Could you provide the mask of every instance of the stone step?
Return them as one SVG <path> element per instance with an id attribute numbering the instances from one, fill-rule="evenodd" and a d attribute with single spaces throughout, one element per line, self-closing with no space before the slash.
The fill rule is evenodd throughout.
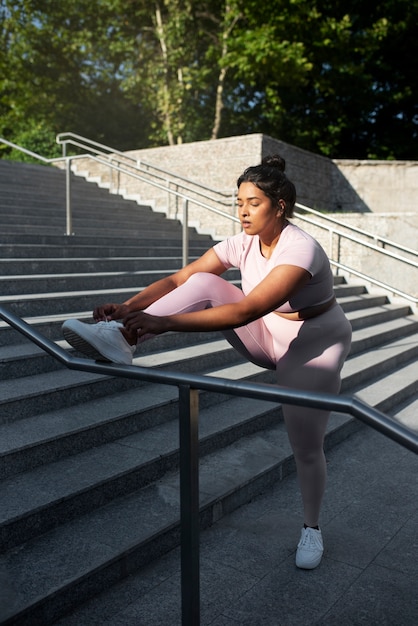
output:
<path id="1" fill-rule="evenodd" d="M 105 202 L 101 200 L 95 203 L 90 202 L 85 206 L 72 206 L 72 221 L 81 225 L 99 225 L 103 223 L 109 223 L 113 226 L 120 224 L 139 224 L 145 228 L 157 227 L 178 228 L 180 223 L 175 220 L 169 220 L 161 214 L 154 213 L 149 206 L 141 205 L 132 202 L 130 206 L 119 206 L 109 201 Z M 0 210 L 0 223 L 5 227 L 12 225 L 19 225 L 23 223 L 32 224 L 42 224 L 56 221 L 60 223 L 66 216 L 65 206 L 59 206 L 52 204 L 48 205 L 44 202 L 32 203 L 27 207 L 23 205 L 15 206 L 12 201 L 8 202 L 2 198 Z"/>
<path id="2" fill-rule="evenodd" d="M 35 185 L 36 184 L 41 188 L 50 181 L 59 181 L 65 178 L 65 172 L 53 166 L 11 161 L 2 158 L 0 166 L 0 176 L 2 181 L 9 182 L 15 184 L 18 190 L 20 181 L 29 181 Z"/>
<path id="3" fill-rule="evenodd" d="M 122 232 L 131 230 L 140 232 L 143 238 L 148 233 L 154 238 L 160 230 L 162 235 L 171 233 L 176 230 L 181 230 L 181 223 L 168 224 L 167 222 L 147 219 L 145 225 L 143 215 L 132 212 L 131 214 L 116 216 L 113 209 L 111 214 L 107 214 L 99 208 L 93 215 L 72 216 L 72 223 L 74 230 L 78 234 L 87 234 L 94 229 L 98 229 L 99 233 L 107 228 L 112 232 L 116 230 Z M 66 219 L 65 211 L 59 212 L 55 211 L 48 215 L 43 212 L 42 215 L 37 214 L 32 216 L 25 214 L 20 215 L 14 212 L 6 216 L 0 216 L 0 226 L 3 233 L 10 232 L 31 232 L 29 228 L 38 229 L 45 226 L 45 231 L 61 228 Z M 117 225 L 114 223 L 117 216 Z"/>
<path id="4" fill-rule="evenodd" d="M 384 307 L 372 307 L 366 310 L 362 308 L 358 311 L 348 311 L 347 316 L 355 330 L 364 329 L 360 336 L 360 344 L 354 340 L 352 347 L 352 352 L 361 350 L 361 341 L 366 341 L 369 345 L 376 344 L 376 334 L 369 331 L 373 324 L 384 324 L 389 321 L 393 321 L 393 326 L 380 328 L 380 332 L 389 333 L 389 337 L 398 335 L 397 324 L 404 328 L 406 335 L 415 330 L 416 318 L 410 315 L 408 306 L 397 304 L 385 304 Z M 66 310 L 58 314 L 24 317 L 25 321 L 35 327 L 42 335 L 55 341 L 62 339 L 61 327 L 63 322 L 71 315 Z M 22 335 L 11 328 L 4 322 L 0 320 L 0 346 L 9 346 L 17 344 L 27 343 L 27 339 Z M 92 301 L 89 309 L 81 311 L 75 311 L 71 316 L 84 321 L 92 321 L 91 312 L 98 300 L 109 300 L 100 294 Z M 165 344 L 167 335 L 158 336 L 157 344 L 153 341 L 151 345 Z M 3 358 L 10 357 L 11 353 L 3 353 Z M 29 313 L 29 305 L 25 304 L 24 310 Z M 167 345 L 171 346 L 171 337 Z M 120 300 L 119 295 L 113 300 Z M 351 299 L 347 299 L 350 303 L 351 308 Z"/>
<path id="5" fill-rule="evenodd" d="M 171 405 L 177 400 L 177 390 L 168 386 L 148 386 L 145 393 L 132 390 L 90 400 L 80 404 L 51 411 L 38 415 L 35 420 L 32 416 L 18 422 L 0 426 L 1 437 L 1 464 L 0 475 L 2 480 L 11 476 L 86 450 L 151 427 L 156 427 L 173 418 L 174 407 Z"/>
<path id="6" fill-rule="evenodd" d="M 90 257 L 76 258 L 36 258 L 24 259 L 14 258 L 0 259 L 0 275 L 3 279 L 8 276 L 24 276 L 49 275 L 54 274 L 65 275 L 77 273 L 90 273 L 99 271 L 103 273 L 128 271 L 133 272 L 138 271 L 166 269 L 167 267 L 182 268 L 182 256 L 129 256 L 97 259 Z M 191 260 L 199 257 L 195 256 Z"/>
<path id="7" fill-rule="evenodd" d="M 395 310 L 388 311 L 384 310 L 386 315 L 384 319 L 390 321 L 380 321 L 382 318 L 380 311 L 376 311 L 376 316 L 373 322 L 370 318 L 370 311 L 367 316 L 369 324 L 366 328 L 362 324 L 357 327 L 353 325 L 353 336 L 350 354 L 354 354 L 375 348 L 392 340 L 418 333 L 418 317 L 404 312 L 394 305 Z M 350 312 L 347 316 L 351 323 L 352 323 Z M 391 319 L 391 314 L 399 313 Z"/>
<path id="8" fill-rule="evenodd" d="M 101 271 L 100 263 L 96 264 L 100 271 L 76 272 L 74 267 L 72 273 L 35 273 L 35 266 L 32 275 L 6 275 L 0 276 L 0 291 L 3 295 L 12 297 L 17 294 L 23 294 L 27 296 L 34 294 L 56 293 L 56 297 L 65 292 L 71 293 L 78 292 L 86 293 L 90 290 L 99 291 L 122 291 L 133 289 L 139 290 L 154 282 L 175 272 L 183 265 L 178 259 L 176 264 L 167 259 L 165 265 L 161 262 L 156 264 L 155 268 L 151 268 L 151 264 L 147 263 L 148 267 L 135 270 L 121 269 L 117 271 Z M 337 285 L 334 289 L 337 298 L 342 298 L 342 306 L 347 305 L 344 299 L 357 292 L 346 285 Z M 225 275 L 229 279 L 238 281 L 239 273 L 235 270 L 229 270 Z"/>
<path id="9" fill-rule="evenodd" d="M 342 298 L 339 301 L 354 330 L 364 329 L 362 336 L 363 340 L 367 340 L 367 335 L 369 327 L 376 324 L 377 325 L 384 323 L 390 320 L 396 320 L 405 316 L 405 327 L 408 327 L 409 322 L 414 323 L 415 318 L 411 315 L 411 310 L 408 304 L 403 304 L 399 303 L 395 304 L 388 303 L 384 301 L 382 302 L 380 297 L 371 296 L 369 300 L 371 307 L 364 308 L 364 298 L 360 301 L 358 310 L 353 309 L 353 303 L 351 300 Z"/>
<path id="10" fill-rule="evenodd" d="M 418 435 L 418 393 L 414 393 L 407 398 L 403 403 L 401 403 L 396 413 L 396 420 L 416 434 Z"/>
<path id="11" fill-rule="evenodd" d="M 47 234 L 38 235 L 18 233 L 18 234 L 0 232 L 0 245 L 12 244 L 13 245 L 32 244 L 36 250 L 40 245 L 51 247 L 52 250 L 56 246 L 74 248 L 92 247 L 93 249 L 100 250 L 101 246 L 105 246 L 112 247 L 116 250 L 123 250 L 125 246 L 131 247 L 136 244 L 136 255 L 140 246 L 145 246 L 149 243 L 147 238 L 131 234 L 127 241 L 118 238 L 114 236 L 89 236 L 82 234 L 76 234 L 71 236 L 67 236 L 63 234 L 55 234 L 51 235 Z M 159 245 L 160 248 L 173 245 L 181 245 L 181 234 L 177 228 L 174 228 L 171 234 L 167 238 L 151 241 L 152 245 Z M 213 245 L 213 241 L 210 237 L 196 233 L 195 229 L 191 229 L 191 243 L 195 245 L 205 243 L 209 245 Z"/>
<path id="12" fill-rule="evenodd" d="M 113 292 L 109 293 L 98 293 L 88 300 L 88 305 L 82 310 L 77 310 L 77 301 L 81 305 L 86 302 L 86 293 L 82 298 L 75 294 L 71 297 L 77 298 L 76 302 L 73 307 L 74 311 L 70 315 L 70 306 L 59 312 L 48 314 L 52 307 L 52 294 L 49 294 L 48 300 L 49 306 L 46 306 L 47 298 L 40 299 L 45 305 L 45 311 L 41 311 L 38 315 L 30 314 L 31 309 L 30 305 L 37 297 L 31 296 L 29 301 L 25 300 L 21 313 L 25 320 L 36 327 L 40 333 L 51 339 L 61 339 L 61 325 L 69 316 L 86 321 L 91 321 L 91 312 L 98 301 L 121 301 L 128 295 Z M 390 320 L 394 320 L 406 316 L 405 329 L 414 322 L 410 315 L 409 306 L 398 304 L 385 304 L 381 306 L 372 306 L 376 303 L 376 296 L 371 296 L 369 309 L 364 308 L 365 301 L 362 297 L 359 312 L 353 309 L 357 300 L 355 297 L 347 298 L 339 297 L 338 300 L 344 309 L 348 309 L 346 313 L 355 331 L 364 327 L 363 340 L 367 339 L 367 330 L 371 325 L 383 323 Z M 25 338 L 0 320 L 0 346 L 25 342 Z M 16 301 L 14 297 L 4 297 L 4 304 L 8 303 L 11 309 Z M 39 302 L 35 308 L 39 311 Z M 382 301 L 379 296 L 377 302 Z"/>
<path id="13" fill-rule="evenodd" d="M 80 189 L 72 190 L 71 197 L 71 204 L 74 215 L 80 216 L 84 213 L 94 216 L 99 209 L 106 215 L 111 215 L 112 211 L 117 211 L 118 215 L 128 215 L 133 212 L 147 213 L 151 221 L 163 221 L 165 218 L 163 214 L 153 212 L 148 204 L 139 204 L 132 200 L 127 200 L 103 190 L 99 193 L 97 189 L 91 189 L 89 184 Z M 40 213 L 47 215 L 52 215 L 58 211 L 65 211 L 66 199 L 64 190 L 59 194 L 52 195 L 48 192 L 41 194 L 35 192 L 31 189 L 23 189 L 19 192 L 8 190 L 2 184 L 2 201 L 0 207 L 0 216 L 6 217 L 12 210 L 12 214 L 34 216 Z"/>
<path id="14" fill-rule="evenodd" d="M 94 225 L 86 226 L 73 222 L 73 232 L 77 234 L 84 234 L 91 237 L 97 236 L 112 236 L 112 232 L 116 237 L 136 238 L 141 235 L 144 236 L 142 231 L 147 230 L 142 228 L 140 223 L 130 227 L 128 222 L 124 225 L 107 226 L 106 224 L 101 225 L 98 223 Z M 48 219 L 38 224 L 24 223 L 15 223 L 10 226 L 9 232 L 14 233 L 42 235 L 46 233 L 50 235 L 64 235 L 66 231 L 65 220 L 65 216 L 63 218 L 50 225 Z M 149 231 L 149 237 L 155 239 L 161 234 L 160 229 L 156 228 Z M 6 232 L 6 227 L 2 225 L 2 230 Z M 181 231 L 178 227 L 179 235 L 180 236 Z"/>
<path id="15" fill-rule="evenodd" d="M 389 414 L 393 411 L 393 407 L 400 405 L 406 402 L 410 403 L 412 397 L 416 397 L 418 393 L 417 360 L 416 353 L 407 364 L 402 367 L 402 362 L 390 372 L 384 372 L 384 384 L 382 384 L 382 377 L 378 378 L 371 384 L 367 385 L 363 384 L 356 389 L 356 395 L 365 402 L 377 408 L 383 412 Z M 416 432 L 418 429 L 418 417 L 417 413 L 413 419 L 412 412 L 409 412 L 408 417 L 409 422 L 408 427 L 412 427 Z M 416 347 L 418 337 L 415 335 L 414 342 Z"/>
<path id="16" fill-rule="evenodd" d="M 350 389 L 353 394 L 366 383 L 369 387 L 369 381 L 373 379 L 380 381 L 384 379 L 393 371 L 417 359 L 418 351 L 418 333 L 399 338 L 387 344 L 381 344 L 378 350 L 374 349 L 360 353 L 349 359 L 345 362 L 342 372 L 342 391 L 345 393 Z M 387 393 L 384 389 L 382 393 Z M 382 387 L 385 387 L 384 382 Z"/>
<path id="17" fill-rule="evenodd" d="M 75 258 L 88 257 L 96 260 L 117 257 L 155 256 L 159 254 L 170 257 L 182 255 L 182 246 L 180 240 L 172 239 L 168 240 L 167 246 L 162 246 L 161 241 L 149 240 L 148 242 L 138 239 L 137 244 L 133 245 L 132 241 L 127 240 L 124 246 L 107 243 L 100 245 L 74 245 L 70 247 L 66 245 L 47 246 L 40 243 L 36 245 L 28 244 L 0 244 L 0 259 L 41 259 L 56 258 L 71 259 L 73 254 Z M 189 254 L 191 258 L 202 254 L 210 247 L 205 243 L 190 241 Z"/>
<path id="18" fill-rule="evenodd" d="M 356 286 L 352 291 L 356 294 L 355 298 L 341 296 L 339 299 L 340 304 L 346 314 L 355 310 L 359 311 L 362 309 L 368 309 L 371 307 L 382 306 L 390 303 L 385 294 L 370 294 L 365 289 L 360 293 L 356 292 Z"/>
<path id="19" fill-rule="evenodd" d="M 78 254 L 77 249 L 88 251 L 93 250 L 93 256 L 109 256 L 107 248 L 117 250 L 118 254 L 111 254 L 111 256 L 122 256 L 124 248 L 135 248 L 135 255 L 142 252 L 142 248 L 146 249 L 150 246 L 164 249 L 171 246 L 182 246 L 181 232 L 177 229 L 173 229 L 168 237 L 149 240 L 149 238 L 132 233 L 125 239 L 119 239 L 113 236 L 77 234 L 70 236 L 64 235 L 63 233 L 34 235 L 30 233 L 0 233 L 0 246 L 10 245 L 15 246 L 32 246 L 34 250 L 38 250 L 40 246 L 48 246 L 52 252 L 57 248 L 67 248 L 77 256 L 91 256 L 90 252 L 83 254 Z M 192 245 L 198 246 L 207 245 L 206 250 L 214 241 L 205 236 L 197 233 L 191 228 L 190 236 Z M 106 248 L 105 252 L 100 253 L 101 248 Z M 48 256 L 58 256 L 53 253 Z"/>
<path id="20" fill-rule="evenodd" d="M 73 317 L 75 312 L 80 311 L 92 311 L 98 302 L 123 302 L 139 291 L 138 286 L 123 290 L 115 289 L 68 292 L 41 293 L 35 294 L 24 294 L 20 297 L 13 295 L 4 297 L 2 301 L 4 305 L 20 317 L 30 317 L 37 316 L 67 314 L 67 317 Z"/>
<path id="21" fill-rule="evenodd" d="M 164 269 L 147 269 L 134 271 L 77 273 L 63 274 L 33 274 L 32 276 L 20 275 L 0 277 L 0 290 L 3 295 L 12 296 L 18 294 L 45 294 L 50 292 L 54 293 L 75 292 L 93 290 L 115 290 L 136 289 L 136 291 L 160 279 L 168 276 L 177 271 L 181 266 L 168 263 Z"/>
<path id="22" fill-rule="evenodd" d="M 48 203 L 65 201 L 66 193 L 66 177 L 59 176 L 56 180 L 35 181 L 29 177 L 22 177 L 19 187 L 14 180 L 9 181 L 4 177 L 0 170 L 0 182 L 3 192 L 2 196 L 7 200 L 12 200 L 17 204 L 21 202 L 29 204 L 32 200 L 36 203 L 40 199 L 45 199 Z M 112 199 L 115 204 L 120 204 L 120 206 L 128 206 L 135 201 L 127 201 L 118 194 L 111 194 L 106 190 L 94 183 L 85 181 L 82 177 L 76 176 L 71 176 L 70 182 L 71 192 L 71 196 L 78 199 L 91 198 L 94 203 L 101 199 L 105 200 Z"/>
<path id="23" fill-rule="evenodd" d="M 33 169 L 22 172 L 22 164 L 12 163 L 9 168 L 2 159 L 0 166 L 0 183 L 5 196 L 10 198 L 27 200 L 31 199 L 35 201 L 39 198 L 43 198 L 65 200 L 66 186 L 66 175 L 64 171 L 54 168 L 47 168 L 35 165 Z M 72 174 L 70 180 L 71 196 L 77 198 L 90 197 L 94 200 L 101 198 L 105 199 L 109 197 L 109 192 L 93 182 L 88 182 L 79 176 Z M 115 204 L 121 200 L 120 196 L 114 195 Z M 18 165 L 18 171 L 14 171 Z"/>

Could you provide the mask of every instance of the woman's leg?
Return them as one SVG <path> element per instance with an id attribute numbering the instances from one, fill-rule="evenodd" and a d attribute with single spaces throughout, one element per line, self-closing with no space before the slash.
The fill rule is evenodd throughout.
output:
<path id="1" fill-rule="evenodd" d="M 153 315 L 160 316 L 191 312 L 230 303 L 238 302 L 245 297 L 243 292 L 235 286 L 217 275 L 206 273 L 198 273 L 191 276 L 184 284 L 165 295 L 147 308 L 145 312 Z M 223 332 L 226 339 L 240 354 L 252 362 L 264 368 L 275 369 L 274 348 L 272 338 L 262 319 L 239 328 Z M 145 335 L 139 339 L 139 343 L 152 337 L 152 335 Z"/>
<path id="2" fill-rule="evenodd" d="M 323 449 L 324 437 L 329 416 L 328 412 L 287 405 L 283 407 L 283 412 L 288 435 L 294 453 L 303 506 L 304 521 L 307 526 L 316 527 L 319 523 L 319 515 L 325 489 L 327 476 L 326 460 Z"/>
<path id="3" fill-rule="evenodd" d="M 137 345 L 148 339 L 154 338 L 152 334 L 145 335 L 140 338 L 127 333 L 120 322 L 100 322 L 96 324 L 87 324 L 77 320 L 67 320 L 62 327 L 63 333 L 68 342 L 79 351 L 91 358 L 125 364 L 132 364 L 132 355 Z M 145 309 L 147 313 L 158 316 L 162 316 L 197 311 L 230 303 L 238 302 L 245 297 L 242 291 L 219 276 L 208 273 L 198 273 L 191 276 L 184 284 L 170 292 Z M 237 351 L 247 359 L 264 368 L 275 369 L 275 364 L 273 340 L 262 318 L 240 328 L 224 332 L 226 338 Z"/>
<path id="4" fill-rule="evenodd" d="M 278 359 L 277 366 L 278 384 L 291 388 L 317 392 L 338 393 L 340 386 L 340 373 L 351 344 L 351 327 L 340 307 L 338 305 L 322 315 L 302 323 L 281 319 L 272 321 L 275 326 L 274 335 L 277 355 L 283 355 Z M 290 442 L 294 453 L 303 504 L 305 525 L 310 526 L 317 526 L 327 477 L 326 461 L 323 448 L 325 433 L 329 416 L 329 411 L 291 405 L 283 405 L 284 418 Z"/>

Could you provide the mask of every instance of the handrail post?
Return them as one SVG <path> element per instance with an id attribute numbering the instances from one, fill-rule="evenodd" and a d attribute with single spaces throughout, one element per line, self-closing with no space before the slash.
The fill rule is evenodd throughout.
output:
<path id="1" fill-rule="evenodd" d="M 66 160 L 66 235 L 69 236 L 74 234 L 72 230 L 72 223 L 71 200 L 71 159 L 69 156 Z"/>
<path id="2" fill-rule="evenodd" d="M 181 520 L 181 586 L 182 608 L 182 626 L 200 626 L 200 576 L 199 553 L 199 442 L 198 437 L 199 391 L 183 383 L 179 388 L 179 424 L 180 446 L 180 498 Z"/>
<path id="3" fill-rule="evenodd" d="M 184 197 L 183 202 L 183 213 L 182 236 L 182 257 L 183 267 L 187 265 L 189 261 L 189 241 L 188 218 L 188 199 Z"/>

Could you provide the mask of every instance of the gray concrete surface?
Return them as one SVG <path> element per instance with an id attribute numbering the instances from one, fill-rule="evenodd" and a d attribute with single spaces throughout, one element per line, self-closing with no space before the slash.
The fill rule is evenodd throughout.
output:
<path id="1" fill-rule="evenodd" d="M 329 477 L 321 522 L 325 545 L 324 559 L 316 570 L 302 572 L 294 566 L 294 554 L 300 531 L 301 513 L 296 477 L 292 476 L 201 534 L 201 624 L 215 626 L 379 626 L 413 626 L 418 624 L 418 535 L 417 531 L 418 493 L 418 456 L 364 426 L 360 431 L 328 453 Z M 175 626 L 181 624 L 179 549 L 175 551 L 58 622 L 59 626 Z"/>

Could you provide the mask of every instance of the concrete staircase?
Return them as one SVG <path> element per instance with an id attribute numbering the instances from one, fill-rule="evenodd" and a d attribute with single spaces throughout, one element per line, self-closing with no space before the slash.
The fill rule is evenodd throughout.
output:
<path id="1" fill-rule="evenodd" d="M 49 625 L 66 613 L 179 544 L 178 409 L 176 388 L 68 370 L 0 321 L 0 544 L 0 624 Z M 71 317 L 88 320 L 95 303 L 120 300 L 181 266 L 181 226 L 133 202 L 121 200 L 80 179 L 73 180 L 74 236 L 65 238 L 64 173 L 51 168 L 0 161 L 0 276 L 2 304 L 29 322 L 43 334 L 69 349 L 59 330 L 64 319 Z M 201 392 L 200 399 L 201 466 L 199 470 L 203 529 L 295 470 L 283 425 L 280 408 L 270 403 Z M 418 319 L 405 304 L 390 302 L 382 293 L 369 293 L 361 284 L 346 284 L 342 278 L 335 278 L 335 292 L 354 329 L 352 352 L 343 371 L 343 394 L 355 394 L 393 416 L 401 406 L 412 407 L 417 397 Z M 170 334 L 146 343 L 134 362 L 140 365 L 231 378 L 273 383 L 272 374 L 241 360 L 219 334 Z M 332 415 L 326 442 L 328 448 L 350 436 L 360 425 L 347 415 Z M 196 257 L 211 245 L 210 238 L 190 232 L 191 253 Z M 402 417 L 413 425 L 412 411 L 403 410 Z M 231 271 L 231 281 L 239 278 Z"/>

